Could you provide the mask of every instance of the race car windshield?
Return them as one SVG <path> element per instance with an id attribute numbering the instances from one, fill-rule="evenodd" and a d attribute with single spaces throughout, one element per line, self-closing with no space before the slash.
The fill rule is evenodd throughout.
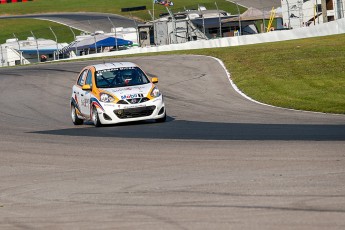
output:
<path id="1" fill-rule="evenodd" d="M 144 73 L 140 68 L 136 67 L 130 67 L 128 68 L 118 68 L 96 71 L 96 84 L 98 88 L 112 88 L 128 86 L 132 86 L 146 84 L 150 82 Z"/>

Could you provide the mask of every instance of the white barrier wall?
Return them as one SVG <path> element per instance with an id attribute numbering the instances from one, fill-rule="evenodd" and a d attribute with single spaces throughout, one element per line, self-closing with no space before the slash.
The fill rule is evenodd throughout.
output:
<path id="1" fill-rule="evenodd" d="M 72 59 L 112 56 L 134 54 L 171 51 L 180 50 L 186 50 L 199 49 L 212 48 L 245 45 L 262 43 L 269 42 L 273 42 L 306 38 L 324 36 L 345 33 L 345 18 L 334 21 L 309 27 L 306 27 L 290 30 L 275 31 L 267 33 L 224 38 L 209 40 L 192 41 L 187 43 L 166 45 L 154 47 L 136 48 L 131 49 L 122 51 L 116 51 L 112 52 L 95 54 L 83 56 L 79 56 Z"/>

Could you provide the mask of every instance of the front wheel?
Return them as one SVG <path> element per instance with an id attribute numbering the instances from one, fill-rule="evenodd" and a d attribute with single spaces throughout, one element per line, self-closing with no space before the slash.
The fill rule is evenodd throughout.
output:
<path id="1" fill-rule="evenodd" d="M 76 109 L 74 105 L 71 105 L 71 113 L 72 121 L 74 125 L 81 125 L 83 124 L 83 120 L 78 117 L 77 114 Z"/>
<path id="2" fill-rule="evenodd" d="M 96 108 L 94 107 L 92 111 L 92 121 L 95 127 L 100 127 L 102 125 L 99 119 L 98 113 Z"/>
<path id="3" fill-rule="evenodd" d="M 165 112 L 164 117 L 156 119 L 156 122 L 161 123 L 166 121 L 166 119 L 167 117 Z"/>

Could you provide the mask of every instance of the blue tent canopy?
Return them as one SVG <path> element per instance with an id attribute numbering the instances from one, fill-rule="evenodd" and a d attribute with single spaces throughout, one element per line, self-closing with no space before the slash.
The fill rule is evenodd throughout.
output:
<path id="1" fill-rule="evenodd" d="M 128 46 L 133 44 L 133 42 L 131 41 L 118 38 L 113 37 L 109 37 L 102 40 L 96 42 L 96 46 L 97 48 L 104 47 L 121 46 Z M 89 48 L 95 48 L 95 42 L 88 47 Z"/>
<path id="2" fill-rule="evenodd" d="M 78 50 L 87 49 L 91 48 L 92 49 L 103 47 L 112 47 L 117 45 L 118 46 L 128 46 L 133 44 L 133 42 L 131 41 L 113 37 L 111 36 L 107 36 L 101 35 L 96 37 L 96 41 L 95 42 L 95 37 L 89 37 L 79 41 L 75 41 L 68 45 L 63 51 L 64 52 L 65 52 L 77 49 Z"/>

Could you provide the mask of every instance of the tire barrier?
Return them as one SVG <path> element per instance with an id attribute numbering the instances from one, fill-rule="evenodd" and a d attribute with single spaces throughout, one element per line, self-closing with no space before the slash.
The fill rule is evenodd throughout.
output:
<path id="1" fill-rule="evenodd" d="M 0 4 L 15 3 L 20 2 L 24 2 L 33 1 L 35 0 L 0 0 Z"/>
<path id="2" fill-rule="evenodd" d="M 139 6 L 135 7 L 123 8 L 121 8 L 121 12 L 125 12 L 134 11 L 146 10 L 146 6 Z"/>

